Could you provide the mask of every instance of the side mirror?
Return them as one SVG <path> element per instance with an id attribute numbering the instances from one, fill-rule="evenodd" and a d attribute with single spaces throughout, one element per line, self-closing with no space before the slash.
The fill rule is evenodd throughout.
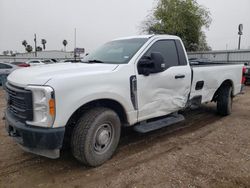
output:
<path id="1" fill-rule="evenodd" d="M 163 56 L 158 52 L 152 52 L 149 58 L 149 56 L 143 56 L 138 63 L 138 73 L 147 76 L 152 73 L 157 73 L 162 72 L 166 70 L 166 64 L 165 64 Z"/>

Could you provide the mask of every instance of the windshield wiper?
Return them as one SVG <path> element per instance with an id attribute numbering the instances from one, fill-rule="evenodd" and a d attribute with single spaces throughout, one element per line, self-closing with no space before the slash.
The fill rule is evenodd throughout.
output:
<path id="1" fill-rule="evenodd" d="M 96 59 L 92 60 L 88 60 L 89 63 L 104 63 L 104 62 L 100 60 L 94 60 Z"/>

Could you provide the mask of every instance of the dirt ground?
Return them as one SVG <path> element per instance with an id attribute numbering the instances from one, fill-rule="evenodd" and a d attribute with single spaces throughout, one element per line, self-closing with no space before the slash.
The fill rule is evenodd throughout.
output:
<path id="1" fill-rule="evenodd" d="M 61 158 L 56 160 L 49 159 L 24 152 L 12 139 L 8 137 L 4 129 L 4 122 L 0 119 L 0 187 L 76 187 L 74 188 L 83 187 L 187 187 L 191 188 L 200 187 L 220 187 L 224 188 L 245 187 L 250 187 L 250 87 L 246 89 L 246 93 L 235 98 L 232 115 L 227 117 L 221 117 L 216 114 L 216 104 L 210 104 L 202 106 L 202 108 L 185 112 L 186 120 L 182 123 L 147 134 L 139 134 L 130 129 L 123 130 L 123 135 L 117 151 L 113 158 L 102 166 L 97 168 L 87 168 L 78 163 L 71 155 L 69 151 L 63 152 Z M 5 107 L 3 92 L 0 90 L 0 113 L 2 113 Z"/>

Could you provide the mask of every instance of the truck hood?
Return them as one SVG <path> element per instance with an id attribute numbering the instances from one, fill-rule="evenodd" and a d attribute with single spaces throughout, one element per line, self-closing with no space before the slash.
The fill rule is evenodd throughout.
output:
<path id="1" fill-rule="evenodd" d="M 28 85 L 42 85 L 46 84 L 49 80 L 54 78 L 58 76 L 74 76 L 79 74 L 81 75 L 88 74 L 98 74 L 104 72 L 110 72 L 114 70 L 118 67 L 118 65 L 110 64 L 96 64 L 74 63 L 57 63 L 59 64 L 42 65 L 40 66 L 24 68 L 16 70 L 13 72 L 8 76 L 8 82 L 21 87 L 24 87 Z"/>

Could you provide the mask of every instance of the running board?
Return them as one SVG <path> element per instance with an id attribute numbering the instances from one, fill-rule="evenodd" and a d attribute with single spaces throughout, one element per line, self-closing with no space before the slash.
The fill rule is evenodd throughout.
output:
<path id="1" fill-rule="evenodd" d="M 145 133 L 156 130 L 169 126 L 173 124 L 178 123 L 185 120 L 184 116 L 176 113 L 177 114 L 172 114 L 168 116 L 161 119 L 160 119 L 153 121 L 148 122 L 146 121 L 142 122 L 137 125 L 133 127 L 135 131 L 136 131 L 140 133 Z"/>

